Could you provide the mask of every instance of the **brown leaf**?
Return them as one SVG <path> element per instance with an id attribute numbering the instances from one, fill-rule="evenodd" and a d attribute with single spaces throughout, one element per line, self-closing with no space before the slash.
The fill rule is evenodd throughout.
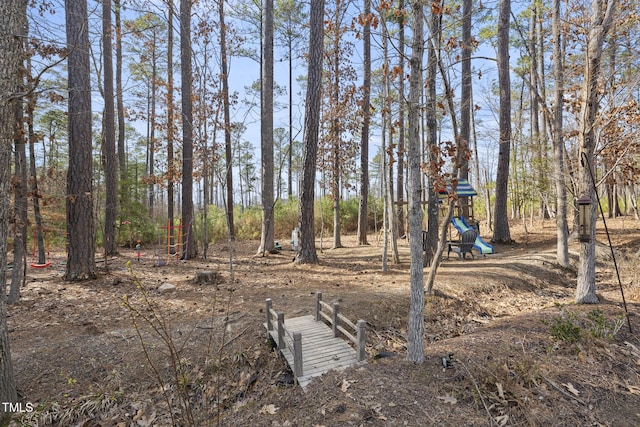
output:
<path id="1" fill-rule="evenodd" d="M 449 394 L 448 393 L 444 396 L 438 396 L 438 399 L 442 400 L 444 403 L 448 403 L 453 405 L 457 404 L 457 399 Z"/>
<path id="2" fill-rule="evenodd" d="M 264 414 L 273 415 L 277 412 L 279 408 L 272 404 L 267 404 L 269 405 L 264 405 L 259 412 L 260 414 Z"/>

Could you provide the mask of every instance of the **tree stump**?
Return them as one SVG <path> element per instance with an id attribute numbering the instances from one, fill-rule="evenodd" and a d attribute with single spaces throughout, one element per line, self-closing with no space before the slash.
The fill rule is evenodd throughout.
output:
<path id="1" fill-rule="evenodd" d="M 194 282 L 196 284 L 215 284 L 217 281 L 217 272 L 213 271 L 198 271 L 197 270 L 196 275 Z"/>

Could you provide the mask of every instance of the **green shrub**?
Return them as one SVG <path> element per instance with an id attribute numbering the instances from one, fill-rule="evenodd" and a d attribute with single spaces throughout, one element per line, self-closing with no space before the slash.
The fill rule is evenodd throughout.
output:
<path id="1" fill-rule="evenodd" d="M 554 339 L 570 344 L 574 344 L 589 337 L 603 339 L 613 339 L 624 323 L 624 315 L 611 320 L 607 319 L 600 309 L 596 309 L 591 311 L 581 318 L 575 313 L 565 312 L 560 316 L 553 318 L 551 322 L 542 322 L 550 326 L 550 332 Z"/>
<path id="2" fill-rule="evenodd" d="M 554 339 L 570 344 L 574 344 L 579 341 L 582 335 L 582 328 L 577 323 L 577 317 L 572 313 L 568 313 L 565 317 L 554 317 L 550 325 L 552 335 Z"/>

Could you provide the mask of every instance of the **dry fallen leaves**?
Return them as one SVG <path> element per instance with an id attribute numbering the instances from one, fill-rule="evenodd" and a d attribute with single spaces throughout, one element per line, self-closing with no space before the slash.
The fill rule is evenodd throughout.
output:
<path id="1" fill-rule="evenodd" d="M 269 405 L 264 405 L 259 412 L 260 414 L 264 414 L 273 415 L 276 413 L 279 408 L 272 404 L 267 404 Z"/>
<path id="2" fill-rule="evenodd" d="M 448 403 L 453 405 L 457 404 L 457 399 L 449 394 L 448 393 L 444 396 L 438 396 L 438 399 L 442 400 L 444 403 Z"/>
<path id="3" fill-rule="evenodd" d="M 494 419 L 498 425 L 502 427 L 503 426 L 507 425 L 507 424 L 509 420 L 509 415 L 505 414 L 505 415 L 498 416 Z"/>
<path id="4" fill-rule="evenodd" d="M 501 383 L 496 383 L 496 385 L 498 392 L 498 396 L 503 400 L 505 399 L 503 386 L 502 385 Z"/>
<path id="5" fill-rule="evenodd" d="M 343 379 L 340 386 L 342 391 L 346 393 L 348 389 L 355 381 L 351 381 L 344 379 Z"/>
<path id="6" fill-rule="evenodd" d="M 563 383 L 563 384 L 567 389 L 570 392 L 576 396 L 580 396 L 580 392 L 574 387 L 572 383 L 568 382 L 569 383 Z"/>

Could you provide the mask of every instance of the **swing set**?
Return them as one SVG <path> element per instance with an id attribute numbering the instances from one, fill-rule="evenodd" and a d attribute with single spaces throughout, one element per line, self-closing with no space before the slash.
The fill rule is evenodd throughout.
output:
<path id="1" fill-rule="evenodd" d="M 46 251 L 39 251 L 38 248 L 40 246 L 44 246 L 45 244 L 42 240 L 42 229 L 39 234 L 37 229 L 34 229 L 34 234 L 32 256 L 32 261 L 30 264 L 31 267 L 36 268 L 45 268 L 51 266 L 50 255 L 50 242 L 47 231 L 48 230 L 44 229 L 44 239 L 46 243 Z"/>

